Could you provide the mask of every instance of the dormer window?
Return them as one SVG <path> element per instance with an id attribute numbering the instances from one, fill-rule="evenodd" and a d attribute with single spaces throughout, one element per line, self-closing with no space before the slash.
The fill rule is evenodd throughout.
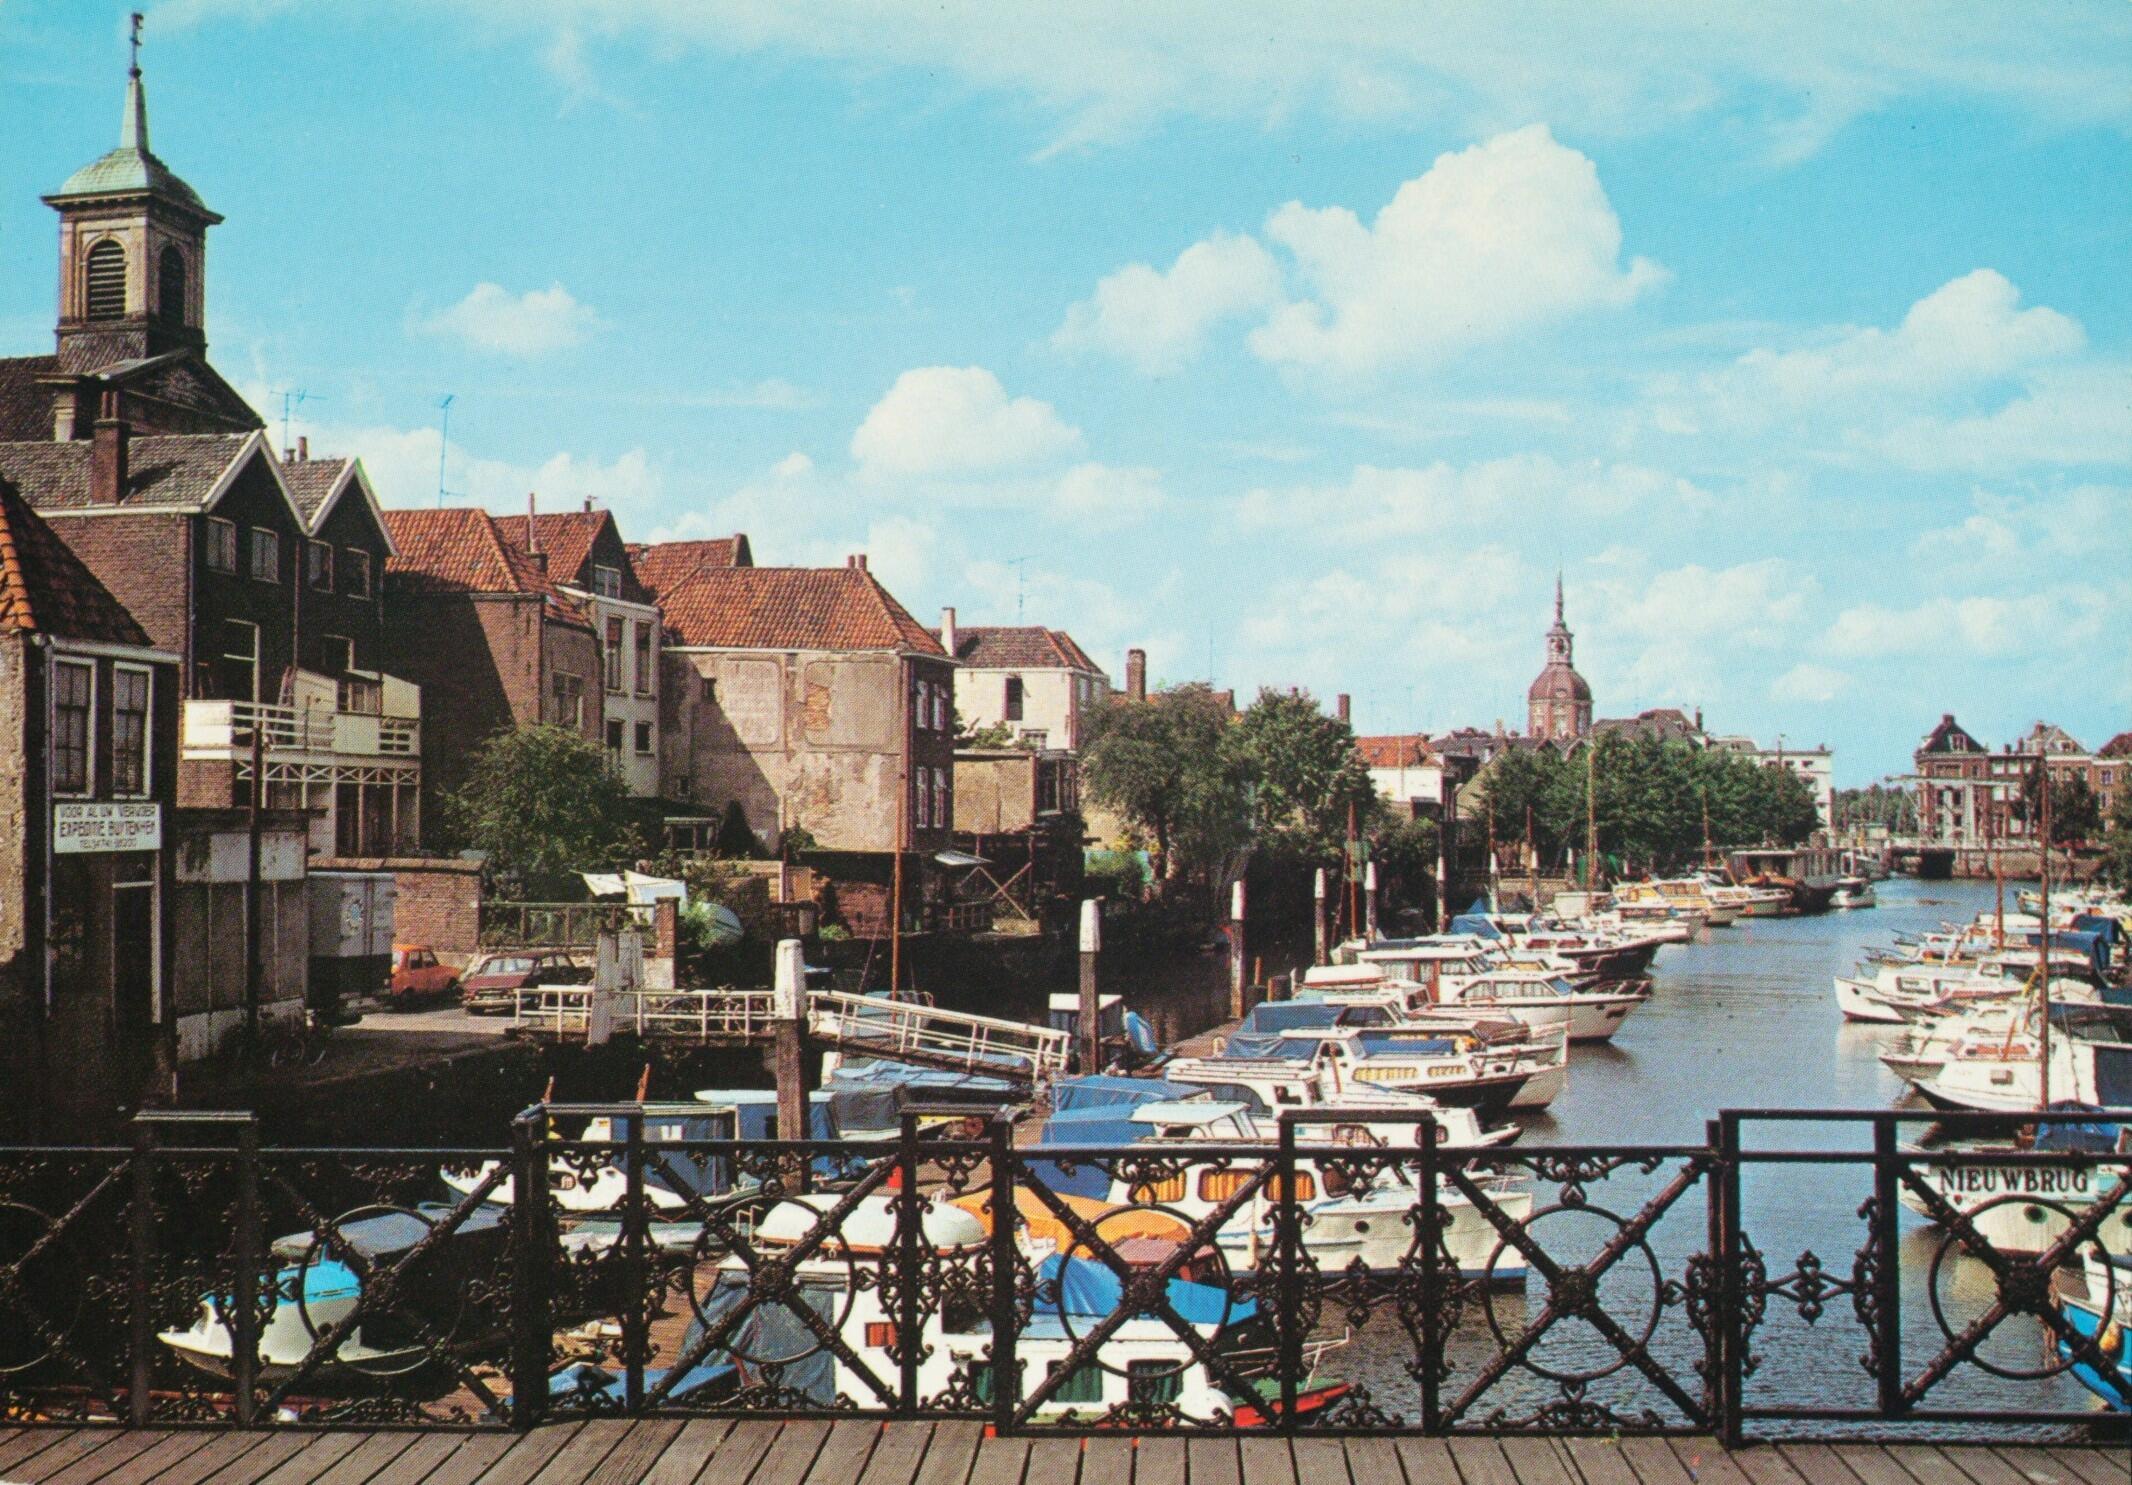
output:
<path id="1" fill-rule="evenodd" d="M 593 570 L 593 591 L 597 596 L 619 600 L 622 596 L 622 579 L 620 569 L 610 566 L 596 565 Z"/>
<path id="2" fill-rule="evenodd" d="M 182 251 L 174 245 L 164 246 L 158 260 L 157 287 L 157 315 L 161 321 L 173 325 L 184 324 L 186 317 L 186 263 Z"/>
<path id="3" fill-rule="evenodd" d="M 85 315 L 90 320 L 113 320 L 122 318 L 126 311 L 126 269 L 123 245 L 116 240 L 107 238 L 92 246 L 85 260 Z"/>

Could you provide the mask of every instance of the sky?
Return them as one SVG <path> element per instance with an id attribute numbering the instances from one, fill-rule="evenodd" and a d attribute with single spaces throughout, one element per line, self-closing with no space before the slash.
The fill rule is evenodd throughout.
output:
<path id="1" fill-rule="evenodd" d="M 1351 694 L 1360 732 L 1521 725 L 1558 575 L 1600 716 L 1698 706 L 1711 730 L 1834 750 L 1839 784 L 1896 773 L 1943 711 L 1995 746 L 2047 716 L 2096 747 L 2132 719 L 2132 10 L 2120 4 L 1546 2 L 1518 8 L 1360 0 L 1332 8 L 1208 0 L 1003 6 L 969 0 L 175 0 L 149 4 L 144 57 L 155 151 L 228 220 L 208 240 L 209 353 L 274 427 L 361 459 L 388 505 L 436 504 L 443 411 L 445 499 L 511 511 L 604 503 L 633 540 L 746 531 L 762 564 L 836 564 L 856 550 L 918 616 L 1066 628 L 1115 675 L 1140 644 L 1155 679 Z M 117 141 L 128 6 L 92 0 L 0 0 L 0 352 L 48 349 L 56 286 L 54 218 L 37 197 Z"/>

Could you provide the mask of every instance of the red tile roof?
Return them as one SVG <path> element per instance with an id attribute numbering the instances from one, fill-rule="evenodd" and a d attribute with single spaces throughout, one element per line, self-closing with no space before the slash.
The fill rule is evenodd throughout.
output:
<path id="1" fill-rule="evenodd" d="M 582 607 L 560 591 L 534 559 L 502 536 L 498 520 L 479 508 L 462 508 L 386 510 L 384 519 L 397 553 L 387 560 L 387 579 L 395 591 L 403 594 L 508 593 L 544 595 L 553 611 L 583 623 Z"/>
<path id="2" fill-rule="evenodd" d="M 151 641 L 139 624 L 35 511 L 14 492 L 0 486 L 0 631 L 44 634 L 55 638 L 147 647 Z"/>
<path id="3" fill-rule="evenodd" d="M 2100 748 L 2096 756 L 2114 759 L 2132 757 L 2132 730 L 2119 732 Z"/>
<path id="4" fill-rule="evenodd" d="M 1101 668 L 1065 632 L 1033 626 L 957 626 L 955 659 L 970 667 L 1022 670 L 1060 668 L 1102 673 Z M 941 630 L 928 631 L 938 639 Z"/>
<path id="5" fill-rule="evenodd" d="M 866 569 L 855 567 L 819 569 L 734 567 L 702 569 L 659 597 L 666 624 L 680 647 L 836 651 L 895 649 L 945 657 L 943 648 Z"/>
<path id="6" fill-rule="evenodd" d="M 748 538 L 744 533 L 727 538 L 674 541 L 652 544 L 630 544 L 628 551 L 639 582 L 654 597 L 678 586 L 701 569 L 747 568 L 754 566 Z"/>
<path id="7" fill-rule="evenodd" d="M 1435 761 L 1435 753 L 1424 734 L 1364 736 L 1355 738 L 1355 749 L 1368 769 L 1392 769 L 1418 766 Z"/>

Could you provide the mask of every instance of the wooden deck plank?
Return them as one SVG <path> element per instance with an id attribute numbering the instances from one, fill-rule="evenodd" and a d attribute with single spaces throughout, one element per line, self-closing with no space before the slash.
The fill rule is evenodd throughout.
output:
<path id="1" fill-rule="evenodd" d="M 643 1477 L 642 1485 L 690 1485 L 704 1472 L 707 1462 L 729 1449 L 733 1452 L 718 1476 L 723 1485 L 742 1485 L 775 1438 L 775 1425 L 763 1420 L 712 1419 L 691 1419 Z"/>
<path id="2" fill-rule="evenodd" d="M 583 1485 L 639 1485 L 655 1463 L 683 1431 L 684 1421 L 677 1419 L 644 1419 L 637 1421 L 609 1455 L 583 1480 Z"/>
<path id="3" fill-rule="evenodd" d="M 55 1473 L 66 1465 L 117 1437 L 120 1431 L 112 1428 L 33 1428 L 26 1431 L 9 1445 L 0 1448 L 0 1468 L 25 1478 L 41 1479 L 43 1475 L 29 1475 L 28 1471 L 34 1468 L 46 1473 Z"/>
<path id="4" fill-rule="evenodd" d="M 1906 1470 L 1882 1446 L 1866 1444 L 1842 1444 L 1832 1446 L 1832 1451 L 1860 1481 L 1862 1485 L 1915 1485 L 1916 1477 Z"/>
<path id="5" fill-rule="evenodd" d="M 1132 1485 L 1134 1466 L 1134 1440 L 1131 1436 L 1115 1435 L 1093 1437 L 1086 1440 L 1080 1470 L 1081 1485 Z"/>
<path id="6" fill-rule="evenodd" d="M 256 1485 L 259 1480 L 302 1451 L 311 1440 L 306 1434 L 287 1429 L 269 1435 L 262 1443 L 203 1479 L 200 1485 Z"/>
<path id="7" fill-rule="evenodd" d="M 1240 1485 L 1243 1477 L 1238 1441 L 1232 1437 L 1190 1437 L 1186 1442 L 1186 1478 L 1190 1485 Z"/>
<path id="8" fill-rule="evenodd" d="M 1448 1440 L 1453 1464 L 1466 1485 L 1517 1485 L 1516 1475 L 1503 1453 L 1500 1442 L 1493 1437 L 1472 1435 L 1458 1437 Z"/>
<path id="9" fill-rule="evenodd" d="M 1346 1462 L 1353 1485 L 1407 1485 L 1396 1447 L 1390 1437 L 1352 1436 L 1345 1440 Z"/>
<path id="10" fill-rule="evenodd" d="M 367 1435 L 353 1430 L 333 1430 L 306 1436 L 304 1448 L 280 1463 L 262 1479 L 261 1485 L 309 1485 L 363 1442 Z"/>
<path id="11" fill-rule="evenodd" d="M 1344 1441 L 1339 1438 L 1300 1436 L 1293 1439 L 1291 1450 L 1295 1474 L 1302 1485 L 1350 1485 L 1350 1473 Z"/>
<path id="12" fill-rule="evenodd" d="M 948 1421 L 934 1425 L 914 1485 L 966 1485 L 983 1438 L 984 1424 L 973 1419 Z"/>
<path id="13" fill-rule="evenodd" d="M 828 1421 L 817 1419 L 796 1419 L 777 1424 L 777 1435 L 752 1477 L 754 1485 L 802 1485 L 816 1456 L 829 1436 L 831 1427 Z M 707 1469 L 702 1479 L 725 1485 L 725 1471 Z"/>
<path id="14" fill-rule="evenodd" d="M 968 1480 L 968 1485 L 1020 1485 L 1025 1471 L 1029 1450 L 1029 1440 L 1017 1438 L 986 1437 L 981 1441 Z M 1036 1485 L 1049 1485 L 1040 1480 Z"/>
<path id="15" fill-rule="evenodd" d="M 1786 1443 L 1779 1446 L 1779 1450 L 1796 1472 L 1812 1485 L 1864 1485 L 1834 1449 L 1825 1444 L 1809 1443 Z"/>
<path id="16" fill-rule="evenodd" d="M 2119 1454 L 2113 1459 L 2106 1455 L 2116 1452 L 2081 1446 L 2054 1446 L 2043 1452 L 2085 1478 L 2093 1485 L 2122 1485 L 2132 1478 L 2132 1468 L 2127 1468 L 2123 1455 Z"/>
<path id="17" fill-rule="evenodd" d="M 1899 1446 L 1882 1446 L 1884 1450 L 1899 1467 L 1906 1471 L 1922 1485 L 1972 1485 L 1971 1479 L 1954 1461 L 1931 1446 L 1911 1444 Z"/>
<path id="18" fill-rule="evenodd" d="M 207 1444 L 161 1472 L 157 1478 L 157 1485 L 196 1485 L 267 1442 L 270 1435 L 260 1432 L 214 1433 Z"/>
<path id="19" fill-rule="evenodd" d="M 1082 1440 L 1077 1436 L 1040 1438 L 1032 1441 L 1025 1477 L 1033 1485 L 1075 1485 L 1081 1466 Z"/>
<path id="20" fill-rule="evenodd" d="M 1717 1439 L 1706 1434 L 1672 1438 L 1667 1441 L 1674 1454 L 1698 1485 L 1754 1485 Z"/>
<path id="21" fill-rule="evenodd" d="M 1988 1447 L 1979 1445 L 1942 1447 L 1938 1452 L 1978 1485 L 2029 1485 L 2024 1475 Z"/>
<path id="22" fill-rule="evenodd" d="M 1135 1444 L 1135 1485 L 1187 1485 L 1188 1471 L 1186 1440 L 1172 1435 L 1139 1438 Z"/>
<path id="23" fill-rule="evenodd" d="M 1642 1485 L 1691 1485 L 1695 1478 L 1663 1438 L 1654 1437 L 1625 1437 L 1621 1442 L 1623 1457 L 1635 1471 Z"/>
<path id="24" fill-rule="evenodd" d="M 822 1448 L 815 1458 L 807 1478 L 817 1485 L 850 1485 L 862 1475 L 881 1436 L 881 1422 L 877 1419 L 851 1419 L 835 1421 Z"/>
<path id="25" fill-rule="evenodd" d="M 1805 1478 L 1775 1446 L 1760 1445 L 1733 1452 L 1727 1456 L 1754 1485 L 1809 1485 Z"/>
<path id="26" fill-rule="evenodd" d="M 898 1420 L 883 1425 L 863 1471 L 856 1475 L 853 1485 L 912 1485 L 930 1440 L 932 1425 L 923 1422 Z"/>
<path id="27" fill-rule="evenodd" d="M 1576 1485 L 1576 1480 L 1565 1455 L 1554 1440 L 1540 1437 L 1508 1437 L 1499 1440 L 1504 1458 L 1520 1485 Z"/>
<path id="28" fill-rule="evenodd" d="M 1440 1438 L 1399 1437 L 1394 1440 L 1395 1451 L 1402 1465 L 1408 1485 L 1460 1485 L 1462 1478 L 1447 1440 Z"/>
<path id="29" fill-rule="evenodd" d="M 634 1425 L 636 1420 L 625 1418 L 595 1418 L 584 1423 L 566 1445 L 545 1462 L 531 1478 L 528 1485 L 578 1485 L 602 1463 Z"/>
<path id="30" fill-rule="evenodd" d="M 1994 1445 L 1994 1452 L 2031 1485 L 2083 1485 L 2082 1478 L 2068 1467 L 2054 1460 L 2038 1449 L 2015 1445 Z"/>
<path id="31" fill-rule="evenodd" d="M 99 1480 L 97 1485 L 150 1485 L 161 1477 L 164 1470 L 206 1445 L 213 1436 L 201 1430 L 172 1430 L 168 1435 L 146 1450 L 125 1461 Z"/>
<path id="32" fill-rule="evenodd" d="M 1578 1478 L 1586 1485 L 1640 1485 L 1639 1477 L 1622 1450 L 1621 1441 L 1615 1438 L 1578 1437 L 1564 1440 L 1565 1450 Z"/>
<path id="33" fill-rule="evenodd" d="M 1294 1455 L 1288 1441 L 1278 1436 L 1247 1435 L 1238 1440 L 1243 1478 L 1250 1485 L 1298 1485 Z M 1196 1484 L 1196 1455 L 1193 1460 Z"/>
<path id="34" fill-rule="evenodd" d="M 80 1458 L 45 1478 L 46 1485 L 92 1485 L 128 1462 L 171 1436 L 170 1430 L 142 1429 L 121 1432 L 92 1454 Z"/>

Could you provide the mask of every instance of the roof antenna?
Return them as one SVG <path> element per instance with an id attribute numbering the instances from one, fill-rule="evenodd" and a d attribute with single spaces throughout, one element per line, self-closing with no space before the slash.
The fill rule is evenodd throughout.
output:
<path id="1" fill-rule="evenodd" d="M 443 508 L 447 492 L 445 476 L 448 445 L 449 411 L 456 395 L 448 393 L 443 395 L 437 405 L 440 409 L 440 443 L 437 503 L 439 509 Z"/>
<path id="2" fill-rule="evenodd" d="M 283 402 L 281 456 L 284 462 L 288 460 L 291 447 L 290 426 L 292 411 L 309 400 L 313 400 L 313 395 L 304 389 L 283 389 L 279 394 Z M 321 394 L 316 400 L 326 400 Z"/>
<path id="3" fill-rule="evenodd" d="M 1030 555 L 1007 559 L 1007 564 L 1015 567 L 1017 574 L 1017 604 L 1016 611 L 1017 625 L 1021 624 L 1024 616 L 1026 563 L 1032 559 Z"/>

